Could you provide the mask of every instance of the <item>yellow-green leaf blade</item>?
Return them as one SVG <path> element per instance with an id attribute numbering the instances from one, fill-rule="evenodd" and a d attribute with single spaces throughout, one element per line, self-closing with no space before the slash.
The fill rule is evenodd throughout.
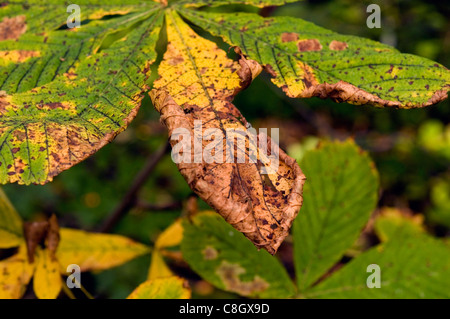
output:
<path id="1" fill-rule="evenodd" d="M 415 215 L 410 214 L 410 212 L 404 211 L 398 208 L 391 208 L 385 207 L 380 210 L 379 216 L 378 214 L 375 220 L 374 227 L 375 233 L 382 242 L 385 242 L 393 238 L 395 238 L 395 234 L 400 231 L 406 234 L 410 234 L 414 235 L 418 233 L 425 233 L 425 229 L 423 224 L 424 216 L 419 214 Z"/>
<path id="2" fill-rule="evenodd" d="M 182 12 L 184 16 L 214 35 L 220 36 L 229 44 L 239 46 L 246 55 L 262 64 L 273 77 L 272 82 L 282 88 L 289 97 L 312 97 L 331 98 L 338 102 L 346 102 L 354 104 L 371 104 L 376 106 L 402 108 L 422 107 L 434 104 L 445 99 L 450 88 L 450 71 L 442 65 L 427 59 L 409 54 L 402 54 L 392 47 L 370 40 L 353 36 L 341 35 L 300 19 L 288 17 L 263 18 L 254 14 L 241 13 L 229 14 L 208 13 L 184 9 Z"/>
<path id="3" fill-rule="evenodd" d="M 2 189 L 0 189 L 0 248 L 8 248 L 18 246 L 23 242 L 23 235 L 22 222 L 21 218 L 6 196 Z"/>
<path id="4" fill-rule="evenodd" d="M 176 246 L 180 244 L 183 236 L 183 228 L 182 226 L 181 219 L 178 219 L 173 223 L 159 235 L 155 243 L 155 248 L 159 249 Z"/>
<path id="5" fill-rule="evenodd" d="M 152 253 L 151 262 L 147 278 L 149 280 L 173 276 L 173 274 L 169 267 L 167 265 L 160 251 L 155 249 Z"/>
<path id="6" fill-rule="evenodd" d="M 184 234 L 181 247 L 184 258 L 194 271 L 216 287 L 248 297 L 273 298 L 284 298 L 291 297 L 295 292 L 294 286 L 284 268 L 278 260 L 263 250 L 258 250 L 241 234 L 224 221 L 219 215 L 212 213 L 203 213 L 194 217 L 191 223 L 187 221 L 183 222 Z"/>
<path id="7" fill-rule="evenodd" d="M 172 277 L 162 278 L 157 279 L 149 280 L 143 283 L 134 290 L 126 299 L 189 299 L 191 296 L 191 292 L 188 286 L 187 281 L 179 277 L 173 276 Z"/>
<path id="8" fill-rule="evenodd" d="M 61 238 L 56 255 L 61 268 L 61 272 L 66 273 L 67 266 L 74 264 L 80 265 L 81 271 L 102 270 L 108 269 L 125 263 L 134 258 L 149 252 L 149 248 L 128 238 L 118 235 L 109 234 L 91 233 L 79 230 L 63 228 L 60 231 Z"/>

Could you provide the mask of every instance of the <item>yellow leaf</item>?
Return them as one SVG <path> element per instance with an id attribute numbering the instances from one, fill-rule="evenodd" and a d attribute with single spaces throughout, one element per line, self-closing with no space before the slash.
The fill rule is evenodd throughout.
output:
<path id="1" fill-rule="evenodd" d="M 152 259 L 148 275 L 148 280 L 159 278 L 174 276 L 172 272 L 166 264 L 161 254 L 158 250 L 154 250 L 152 254 Z"/>
<path id="2" fill-rule="evenodd" d="M 17 254 L 5 260 L 0 261 L 0 299 L 17 299 L 21 298 L 34 272 L 34 264 L 29 264 L 26 255 L 26 248 L 24 244 L 22 244 Z"/>
<path id="3" fill-rule="evenodd" d="M 19 246 L 23 241 L 22 221 L 21 218 L 12 205 L 2 190 L 0 188 L 0 248 L 7 248 Z"/>
<path id="4" fill-rule="evenodd" d="M 143 283 L 134 290 L 126 299 L 189 299 L 191 296 L 191 291 L 188 287 L 188 283 L 186 280 L 176 276 L 171 276 L 173 277 L 161 278 L 147 281 Z"/>
<path id="5" fill-rule="evenodd" d="M 102 270 L 111 268 L 122 264 L 136 257 L 149 252 L 150 248 L 123 236 L 118 235 L 94 233 L 89 233 L 84 231 L 64 228 L 61 228 L 60 233 L 61 238 L 57 252 L 57 258 L 61 266 L 61 272 L 66 273 L 67 265 L 76 264 L 81 268 L 81 271 L 96 270 Z"/>
<path id="6" fill-rule="evenodd" d="M 56 259 L 52 260 L 49 251 L 46 249 L 42 249 L 38 248 L 36 251 L 36 268 L 33 281 L 33 288 L 36 295 L 39 299 L 56 299 L 62 287 L 62 283 L 61 276 L 59 270 L 59 264 Z"/>
<path id="7" fill-rule="evenodd" d="M 155 247 L 157 248 L 170 247 L 179 245 L 181 242 L 183 234 L 183 230 L 180 218 L 172 224 L 163 232 L 162 232 L 158 238 L 155 243 Z"/>

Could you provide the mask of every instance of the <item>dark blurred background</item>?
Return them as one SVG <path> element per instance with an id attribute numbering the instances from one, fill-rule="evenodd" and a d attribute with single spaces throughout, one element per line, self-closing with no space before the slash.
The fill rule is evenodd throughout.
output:
<path id="1" fill-rule="evenodd" d="M 379 109 L 367 106 L 353 106 L 315 98 L 303 100 L 289 99 L 262 74 L 250 87 L 236 97 L 235 103 L 253 127 L 280 128 L 280 145 L 300 162 L 305 150 L 314 147 L 320 138 L 342 139 L 352 136 L 363 149 L 370 152 L 381 177 L 380 206 L 394 206 L 415 214 L 424 214 L 428 229 L 438 237 L 448 236 L 450 226 L 450 121 L 449 99 L 429 108 L 408 110 Z M 119 203 L 127 191 L 136 175 L 151 155 L 167 140 L 167 132 L 159 123 L 158 114 L 153 108 L 150 99 L 146 97 L 137 118 L 124 133 L 89 159 L 56 177 L 53 182 L 43 186 L 29 186 L 7 185 L 3 188 L 25 221 L 41 219 L 53 213 L 57 215 L 62 226 L 95 231 Z M 337 1 L 317 0 L 291 4 L 280 8 L 256 9 L 246 6 L 227 6 L 213 9 L 224 12 L 237 10 L 260 13 L 264 15 L 281 15 L 302 18 L 337 32 L 366 37 L 392 45 L 403 52 L 420 55 L 450 67 L 450 2 L 434 0 L 422 1 L 413 0 L 365 1 L 341 0 Z M 184 203 L 192 193 L 169 156 L 165 156 L 140 193 L 141 206 L 133 209 L 116 224 L 112 232 L 122 234 L 151 246 L 159 233 L 181 214 L 181 209 L 157 211 L 148 206 Z M 151 256 L 143 256 L 123 266 L 97 274 L 83 274 L 83 286 L 98 298 L 124 298 L 139 284 L 145 280 Z M 168 261 L 175 271 L 192 280 L 194 297 L 213 298 L 233 296 L 215 289 L 200 279 L 182 264 L 172 264 Z M 372 2 L 381 6 L 382 29 L 370 29 L 366 27 L 366 8 Z M 199 202 L 200 208 L 207 208 L 206 204 Z M 281 258 L 288 258 L 289 254 L 280 254 Z M 289 260 L 282 261 L 289 265 Z"/>

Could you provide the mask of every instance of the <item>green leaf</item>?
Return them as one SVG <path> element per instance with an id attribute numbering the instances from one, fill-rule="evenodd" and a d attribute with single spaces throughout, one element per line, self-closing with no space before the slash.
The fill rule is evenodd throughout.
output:
<path id="1" fill-rule="evenodd" d="M 307 177 L 303 194 L 304 202 L 299 214 L 294 223 L 293 229 L 294 243 L 294 259 L 298 286 L 300 291 L 304 291 L 320 278 L 324 273 L 340 259 L 346 250 L 354 243 L 363 227 L 367 222 L 377 202 L 378 176 L 373 164 L 367 154 L 359 149 L 351 139 L 344 142 L 323 142 L 318 149 L 306 153 L 301 163 L 304 172 Z"/>
<path id="2" fill-rule="evenodd" d="M 0 190 L 0 248 L 7 248 L 19 246 L 23 242 L 23 238 L 22 219 L 14 208 L 5 194 L 1 188 Z"/>
<path id="3" fill-rule="evenodd" d="M 391 240 L 364 253 L 350 262 L 340 270 L 305 294 L 306 298 L 384 298 L 388 299 L 397 298 L 449 298 L 450 277 L 448 276 L 450 268 L 450 249 L 443 242 L 426 235 L 417 233 L 413 236 L 408 232 L 398 231 Z M 368 288 L 366 282 L 373 271 L 368 272 L 367 267 L 372 264 L 377 264 L 380 268 L 381 288 Z"/>
<path id="4" fill-rule="evenodd" d="M 146 281 L 136 288 L 126 299 L 189 299 L 191 295 L 191 292 L 189 288 L 187 288 L 187 281 L 181 278 L 175 276 L 155 279 Z"/>
<path id="5" fill-rule="evenodd" d="M 183 224 L 184 233 L 181 246 L 183 257 L 193 269 L 197 273 L 210 283 L 221 289 L 233 292 L 249 297 L 274 298 L 284 298 L 292 296 L 295 292 L 294 287 L 283 267 L 275 257 L 262 250 L 258 251 L 245 237 L 222 219 L 219 215 L 211 213 L 203 213 L 194 217 L 191 223 L 186 220 Z"/>
<path id="6" fill-rule="evenodd" d="M 196 24 L 216 36 L 221 36 L 225 42 L 240 47 L 244 54 L 262 64 L 273 77 L 272 82 L 282 88 L 289 97 L 308 97 L 317 96 L 323 98 L 329 97 L 338 102 L 346 102 L 354 104 L 368 104 L 400 108 L 424 107 L 445 99 L 450 88 L 450 71 L 443 66 L 427 59 L 409 54 L 402 54 L 390 46 L 359 37 L 338 34 L 297 18 L 285 17 L 263 18 L 255 14 L 241 13 L 228 14 L 201 12 L 183 9 L 182 14 Z"/>
<path id="7" fill-rule="evenodd" d="M 84 21 L 81 28 L 57 30 L 44 26 L 37 31 L 31 28 L 39 23 L 45 25 L 42 19 L 43 14 L 53 17 L 59 26 L 63 26 L 69 14 L 64 14 L 66 5 L 48 0 L 42 4 L 38 1 L 30 1 L 23 11 L 27 32 L 18 36 L 18 40 L 8 39 L 0 42 L 0 51 L 9 51 L 8 56 L 1 56 L 0 87 L 0 183 L 17 182 L 21 184 L 39 183 L 43 184 L 51 180 L 56 175 L 88 157 L 106 144 L 127 127 L 130 121 L 135 117 L 147 86 L 146 81 L 150 73 L 150 66 L 156 59 L 155 46 L 163 20 L 159 4 L 151 2 L 145 4 L 131 0 L 126 6 L 115 0 L 105 6 L 99 1 L 79 1 L 83 17 L 97 19 L 107 15 L 129 13 L 105 20 Z M 0 10 L 2 16 L 9 15 L 18 10 L 15 4 L 8 4 Z M 111 43 L 110 34 L 118 36 L 119 40 Z M 12 25 L 7 18 L 0 22 Z"/>
<path id="8" fill-rule="evenodd" d="M 189 7 L 211 6 L 215 6 L 235 4 L 241 4 L 250 5 L 258 7 L 273 6 L 280 6 L 289 3 L 295 2 L 299 2 L 299 0 L 181 0 L 175 4 L 183 5 Z"/>

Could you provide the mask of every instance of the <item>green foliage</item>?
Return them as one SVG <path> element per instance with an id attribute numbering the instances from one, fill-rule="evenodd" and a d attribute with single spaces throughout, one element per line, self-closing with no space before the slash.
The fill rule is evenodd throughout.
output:
<path id="1" fill-rule="evenodd" d="M 287 3 L 299 1 L 297 0 L 181 0 L 174 2 L 178 5 L 184 5 L 190 7 L 211 6 L 215 6 L 235 4 L 243 4 L 255 6 L 257 7 L 276 6 L 282 5 Z"/>
<path id="2" fill-rule="evenodd" d="M 0 50 L 25 50 L 39 55 L 23 61 L 13 61 L 2 67 L 0 78 L 1 88 L 8 95 L 2 97 L 1 136 L 1 153 L 0 179 L 1 183 L 16 182 L 23 184 L 44 183 L 62 171 L 81 161 L 103 146 L 124 129 L 136 115 L 149 74 L 149 66 L 156 58 L 155 46 L 163 20 L 159 5 L 150 2 L 145 6 L 115 5 L 109 11 L 100 11 L 94 2 L 87 2 L 86 7 L 91 8 L 84 14 L 98 18 L 108 14 L 136 10 L 132 14 L 109 20 L 94 20 L 76 31 L 44 29 L 36 28 L 20 37 L 18 41 L 11 39 L 0 42 Z M 47 28 L 52 26 L 41 22 L 41 14 L 51 9 L 49 15 L 62 22 L 60 13 L 57 9 L 65 6 L 34 1 L 25 12 L 29 26 L 40 23 Z M 125 38 L 106 47 L 101 46 L 107 34 L 132 27 Z M 1 17 L 9 16 L 19 5 L 8 5 L 0 13 Z"/>
<path id="3" fill-rule="evenodd" d="M 217 287 L 249 297 L 272 298 L 284 298 L 292 296 L 295 292 L 294 287 L 285 271 L 279 262 L 265 251 L 255 249 L 254 245 L 241 234 L 223 220 L 219 215 L 211 213 L 205 213 L 195 216 L 191 222 L 187 221 L 183 223 L 184 232 L 181 246 L 183 257 L 198 274 Z"/>
<path id="4" fill-rule="evenodd" d="M 368 155 L 360 150 L 352 140 L 341 143 L 324 142 L 317 150 L 307 152 L 301 163 L 308 181 L 305 185 L 304 194 L 304 204 L 301 209 L 299 217 L 294 222 L 294 257 L 296 268 L 298 288 L 303 291 L 313 284 L 321 275 L 341 258 L 348 247 L 354 243 L 376 205 L 377 200 L 378 180 L 377 173 Z"/>
<path id="5" fill-rule="evenodd" d="M 357 256 L 347 264 L 339 263 L 339 258 L 352 246 L 375 206 L 378 185 L 377 174 L 369 157 L 350 140 L 345 142 L 324 142 L 315 150 L 308 151 L 301 162 L 308 173 L 309 188 L 305 188 L 305 203 L 296 221 L 294 236 L 295 265 L 298 284 L 297 298 L 446 298 L 450 296 L 447 288 L 450 283 L 447 273 L 450 266 L 449 247 L 440 240 L 427 235 L 420 224 L 420 218 L 403 215 L 397 211 L 386 209 L 375 219 L 375 232 L 382 239 L 383 243 Z M 217 215 L 201 214 L 194 217 L 192 222 L 185 221 L 182 245 L 183 255 L 193 270 L 217 287 L 246 296 L 247 292 L 233 287 L 256 279 L 257 274 L 269 284 L 266 292 L 255 296 L 266 298 L 277 298 L 289 296 L 293 292 L 292 288 L 270 292 L 271 285 L 283 283 L 283 287 L 291 287 L 276 258 L 268 255 L 265 251 L 259 251 Z M 373 263 L 380 267 L 381 288 L 369 288 L 366 284 L 371 273 L 367 267 Z M 227 285 L 220 276 L 220 265 L 228 265 L 230 278 L 235 279 Z M 325 186 L 329 191 L 316 191 Z M 240 270 L 234 278 L 236 269 Z M 313 219 L 317 222 L 306 222 Z M 313 285 L 319 277 L 319 282 Z"/>
<path id="6" fill-rule="evenodd" d="M 8 248 L 18 246 L 21 242 L 23 236 L 22 225 L 22 221 L 20 217 L 2 190 L 0 188 L 0 248 Z"/>
<path id="7" fill-rule="evenodd" d="M 401 54 L 395 49 L 387 45 L 357 37 L 338 34 L 300 19 L 285 17 L 263 18 L 254 14 L 243 13 L 223 14 L 182 10 L 183 15 L 215 36 L 221 36 L 225 42 L 239 46 L 245 54 L 267 68 L 274 77 L 273 82 L 284 90 L 289 97 L 329 96 L 338 102 L 346 102 L 356 104 L 364 104 L 368 103 L 379 106 L 387 106 L 405 108 L 426 106 L 436 103 L 436 99 L 440 100 L 446 97 L 450 81 L 450 72 L 445 67 L 427 59 L 408 54 Z M 315 89 L 320 84 L 332 84 L 342 81 L 353 86 L 341 85 L 332 89 L 326 86 Z M 329 92 L 335 88 L 337 92 Z"/>

